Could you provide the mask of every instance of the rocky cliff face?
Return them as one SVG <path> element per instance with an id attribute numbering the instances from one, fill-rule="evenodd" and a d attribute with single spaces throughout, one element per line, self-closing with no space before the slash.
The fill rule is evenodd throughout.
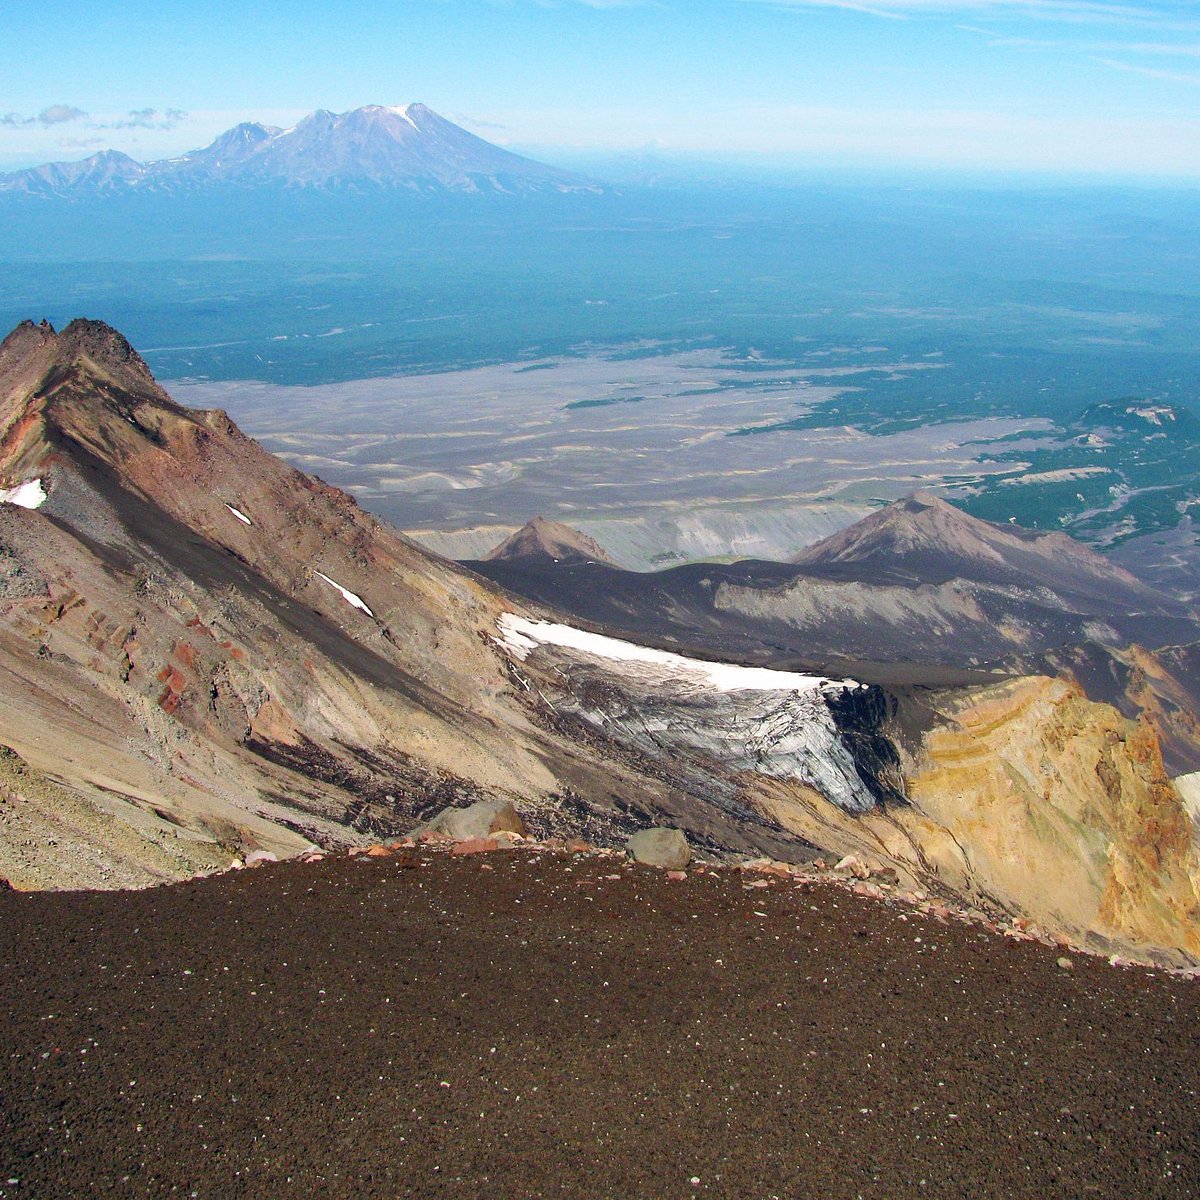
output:
<path id="1" fill-rule="evenodd" d="M 944 828 L 953 837 L 953 847 L 931 864 L 936 874 L 953 888 L 976 892 L 1033 918 L 1046 927 L 1129 942 L 1179 946 L 1200 953 L 1200 868 L 1191 822 L 1179 793 L 1164 771 L 1156 737 L 1146 724 L 1130 721 L 1109 706 L 1087 701 L 1078 689 L 1058 680 L 1026 679 L 939 702 L 940 724 L 924 738 L 909 782 L 912 807 Z"/>
<path id="2" fill-rule="evenodd" d="M 45 499 L 36 510 L 0 502 L 0 729 L 26 771 L 0 850 L 0 874 L 22 885 L 97 882 L 94 848 L 107 844 L 109 881 L 174 877 L 258 847 L 288 854 L 307 846 L 402 830 L 444 803 L 490 796 L 520 801 L 534 826 L 611 837 L 660 818 L 689 829 L 703 843 L 745 852 L 804 853 L 800 841 L 750 813 L 744 820 L 711 798 L 737 789 L 735 767 L 712 758 L 683 770 L 665 744 L 641 753 L 621 751 L 611 735 L 535 701 L 494 639 L 499 616 L 520 607 L 469 572 L 431 556 L 361 511 L 351 498 L 267 455 L 219 412 L 192 412 L 172 403 L 121 335 L 97 322 L 75 322 L 61 333 L 26 323 L 0 346 L 0 491 L 36 488 Z M 47 813 L 63 853 L 34 860 L 19 847 L 45 837 Z M 97 843 L 97 822 L 125 832 Z M 65 820 L 69 807 L 91 816 Z"/>

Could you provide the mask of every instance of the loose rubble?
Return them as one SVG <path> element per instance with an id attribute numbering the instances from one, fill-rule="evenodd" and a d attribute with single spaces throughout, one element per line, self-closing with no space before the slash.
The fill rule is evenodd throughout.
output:
<path id="1" fill-rule="evenodd" d="M 869 863 L 858 855 L 846 855 L 833 864 L 820 857 L 806 863 L 793 863 L 761 857 L 732 861 L 698 858 L 682 830 L 666 827 L 645 828 L 629 838 L 624 850 L 595 845 L 581 838 L 533 837 L 511 802 L 494 800 L 444 809 L 408 835 L 350 848 L 343 853 L 366 860 L 397 859 L 400 866 L 416 865 L 404 852 L 413 850 L 456 857 L 484 856 L 505 851 L 535 855 L 581 855 L 595 859 L 624 860 L 627 866 L 636 865 L 662 871 L 668 881 L 679 884 L 694 876 L 735 871 L 743 877 L 743 889 L 756 892 L 789 887 L 829 889 L 907 910 L 945 926 L 952 922 L 979 927 L 1013 942 L 1033 943 L 1095 958 L 1105 958 L 1113 967 L 1152 967 L 1179 978 L 1200 979 L 1200 965 L 1168 967 L 1075 944 L 1061 935 L 1051 936 L 1026 917 L 959 905 L 930 896 L 925 890 L 901 887 L 897 871 L 891 866 Z M 229 864 L 232 871 L 278 861 L 270 851 L 253 851 Z M 332 852 L 314 849 L 296 860 L 307 864 L 321 862 Z M 1064 973 L 1074 970 L 1074 960 L 1063 953 L 1055 963 Z M 614 882 L 626 876 L 611 873 L 603 878 Z"/>

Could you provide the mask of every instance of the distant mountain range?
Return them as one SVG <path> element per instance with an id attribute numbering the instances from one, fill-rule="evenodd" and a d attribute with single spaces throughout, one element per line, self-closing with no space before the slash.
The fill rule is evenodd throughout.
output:
<path id="1" fill-rule="evenodd" d="M 338 190 L 353 191 L 400 190 L 421 193 L 505 194 L 600 193 L 603 187 L 593 181 L 504 150 L 472 134 L 418 102 L 401 107 L 370 105 L 339 114 L 318 109 L 288 130 L 246 122 L 223 133 L 208 146 L 171 159 L 142 163 L 117 150 L 105 150 L 80 161 L 48 164 L 0 176 L 0 192 L 46 198 L 88 198 L 129 193 L 188 194 L 222 187 Z"/>

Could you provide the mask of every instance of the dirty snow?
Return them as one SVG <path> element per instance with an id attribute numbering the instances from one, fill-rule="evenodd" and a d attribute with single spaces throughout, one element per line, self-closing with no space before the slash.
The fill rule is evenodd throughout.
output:
<path id="1" fill-rule="evenodd" d="M 252 526 L 252 521 L 240 511 L 236 508 L 226 502 L 225 506 L 236 518 L 248 526 Z"/>
<path id="2" fill-rule="evenodd" d="M 1186 809 L 1193 822 L 1200 827 L 1200 771 L 1175 778 L 1174 782 Z"/>
<path id="3" fill-rule="evenodd" d="M 852 688 L 859 686 L 856 682 L 761 668 L 746 667 L 691 658 L 642 646 L 611 637 L 594 634 L 562 624 L 529 620 L 507 612 L 498 619 L 499 643 L 522 662 L 538 645 L 551 645 L 578 651 L 609 660 L 652 664 L 691 678 L 720 692 L 747 691 L 808 691 L 825 687 Z"/>
<path id="4" fill-rule="evenodd" d="M 338 590 L 349 604 L 361 610 L 369 616 L 374 617 L 372 610 L 367 606 L 359 596 L 344 587 L 331 578 L 319 571 L 313 571 L 316 575 Z"/>
<path id="5" fill-rule="evenodd" d="M 12 488 L 0 489 L 0 503 L 8 503 L 29 509 L 37 509 L 46 501 L 47 495 L 40 478 L 22 483 Z"/>

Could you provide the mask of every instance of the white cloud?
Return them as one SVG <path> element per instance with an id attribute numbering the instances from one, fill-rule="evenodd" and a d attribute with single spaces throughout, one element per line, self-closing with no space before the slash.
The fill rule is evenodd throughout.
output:
<path id="1" fill-rule="evenodd" d="M 34 116 L 26 116 L 12 111 L 0 116 L 0 126 L 13 127 L 36 127 L 46 128 L 83 119 L 89 115 L 84 111 L 68 104 L 52 104 Z"/>

